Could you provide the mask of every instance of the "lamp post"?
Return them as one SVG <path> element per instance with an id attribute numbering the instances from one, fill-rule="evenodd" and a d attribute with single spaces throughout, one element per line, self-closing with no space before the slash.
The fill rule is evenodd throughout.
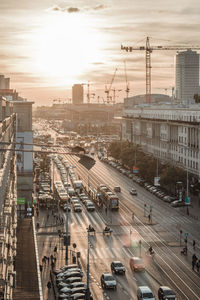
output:
<path id="1" fill-rule="evenodd" d="M 70 243 L 69 230 L 68 222 L 69 220 L 68 221 L 69 217 L 68 204 L 68 200 L 67 198 L 66 213 L 66 242 L 65 240 L 66 244 L 66 253 L 65 257 L 66 261 L 66 265 L 68 265 L 68 247 Z M 68 184 L 69 171 L 69 166 L 67 169 L 67 182 Z M 67 196 L 68 194 L 68 185 L 67 186 Z"/>
<path id="2" fill-rule="evenodd" d="M 89 230 L 87 231 L 88 233 L 88 246 L 87 261 L 87 281 L 86 296 L 86 300 L 90 300 L 90 283 L 89 281 L 90 277 L 89 279 L 90 265 L 90 250 L 89 235 Z"/>

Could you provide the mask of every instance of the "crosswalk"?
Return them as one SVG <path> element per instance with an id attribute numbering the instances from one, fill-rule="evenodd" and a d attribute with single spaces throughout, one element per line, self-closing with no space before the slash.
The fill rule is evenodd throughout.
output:
<path id="1" fill-rule="evenodd" d="M 95 248 L 94 247 L 90 247 L 90 259 L 91 261 L 107 259 L 120 260 L 123 258 L 130 257 L 130 254 L 126 248 L 122 247 L 100 247 L 99 246 Z M 88 250 L 85 248 L 78 247 L 81 254 L 82 259 L 86 259 L 88 254 Z"/>

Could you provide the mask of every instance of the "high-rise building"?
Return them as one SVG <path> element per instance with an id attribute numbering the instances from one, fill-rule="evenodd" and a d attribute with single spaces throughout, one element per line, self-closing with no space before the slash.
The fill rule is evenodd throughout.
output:
<path id="1" fill-rule="evenodd" d="M 83 86 L 82 84 L 74 84 L 72 88 L 72 103 L 77 105 L 82 104 L 83 104 L 84 99 Z"/>
<path id="2" fill-rule="evenodd" d="M 183 102 L 189 103 L 194 102 L 194 94 L 197 94 L 199 90 L 199 53 L 198 55 L 196 51 L 193 51 L 189 49 L 189 50 L 181 52 L 176 55 L 176 97 L 177 99 L 182 101 Z"/>

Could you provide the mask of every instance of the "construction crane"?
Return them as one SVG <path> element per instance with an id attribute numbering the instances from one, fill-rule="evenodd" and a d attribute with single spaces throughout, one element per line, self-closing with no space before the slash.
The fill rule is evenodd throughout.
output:
<path id="1" fill-rule="evenodd" d="M 109 86 L 109 87 L 108 89 L 106 85 L 105 88 L 105 92 L 107 95 L 107 103 L 109 103 L 111 98 L 110 95 L 110 93 L 113 82 L 114 81 L 117 70 L 117 68 L 116 68 L 113 75 L 111 82 Z"/>
<path id="2" fill-rule="evenodd" d="M 130 89 L 129 87 L 129 83 L 127 77 L 126 62 L 125 60 L 124 63 L 124 69 L 125 73 L 126 87 L 126 91 L 125 89 L 126 94 L 126 98 L 128 98 Z"/>
<path id="3" fill-rule="evenodd" d="M 95 96 L 95 94 L 94 93 L 90 94 L 90 84 L 88 80 L 88 83 L 81 83 L 81 85 L 87 85 L 87 96 L 86 94 L 87 98 L 87 103 L 90 103 L 91 96 Z"/>
<path id="4" fill-rule="evenodd" d="M 113 101 L 114 105 L 116 103 L 115 99 L 116 101 L 116 92 L 121 92 L 122 90 L 121 89 L 117 89 L 114 88 L 110 90 L 113 91 Z"/>
<path id="5" fill-rule="evenodd" d="M 200 48 L 200 46 L 180 46 L 176 45 L 172 46 L 155 46 L 151 47 L 150 44 L 150 39 L 148 36 L 146 39 L 146 46 L 142 46 L 136 47 L 125 46 L 121 45 L 121 50 L 125 50 L 126 52 L 130 52 L 135 51 L 142 50 L 146 52 L 146 101 L 147 103 L 151 103 L 151 59 L 151 54 L 153 51 L 154 50 L 174 50 L 176 51 L 181 50 L 189 50 L 187 49 L 199 50 Z"/>

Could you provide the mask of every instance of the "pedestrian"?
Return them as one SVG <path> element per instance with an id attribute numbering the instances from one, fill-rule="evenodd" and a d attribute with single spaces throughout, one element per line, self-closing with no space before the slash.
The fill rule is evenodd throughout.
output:
<path id="1" fill-rule="evenodd" d="M 42 259 L 42 264 L 46 264 L 46 261 L 44 256 Z"/>
<path id="2" fill-rule="evenodd" d="M 187 246 L 187 238 L 186 236 L 184 241 Z"/>
<path id="3" fill-rule="evenodd" d="M 200 264 L 200 259 L 198 260 L 197 260 L 196 264 L 197 272 L 199 272 Z"/>
<path id="4" fill-rule="evenodd" d="M 194 254 L 193 253 L 192 260 L 192 269 L 193 271 L 196 264 L 197 260 L 197 258 L 195 254 Z"/>
<path id="5" fill-rule="evenodd" d="M 49 257 L 47 257 L 47 260 L 49 266 Z"/>
<path id="6" fill-rule="evenodd" d="M 38 218 L 39 216 L 39 212 L 38 208 L 36 212 L 37 216 Z"/>
<path id="7" fill-rule="evenodd" d="M 197 241 L 193 240 L 193 250 L 195 250 L 196 242 Z"/>
<path id="8" fill-rule="evenodd" d="M 64 219 L 62 217 L 61 219 L 61 224 L 65 223 L 64 222 Z"/>
<path id="9" fill-rule="evenodd" d="M 40 272 L 44 271 L 43 270 L 43 267 L 40 263 Z"/>
<path id="10" fill-rule="evenodd" d="M 57 253 L 57 244 L 54 248 L 54 253 Z"/>
<path id="11" fill-rule="evenodd" d="M 48 281 L 47 286 L 48 290 L 52 289 L 51 288 L 51 283 L 52 282 Z"/>
<path id="12" fill-rule="evenodd" d="M 51 265 L 52 271 L 54 269 L 55 265 L 54 260 L 53 262 L 52 260 Z"/>
<path id="13" fill-rule="evenodd" d="M 55 256 L 54 258 L 54 263 L 56 266 L 56 260 L 57 260 Z"/>
<path id="14" fill-rule="evenodd" d="M 150 224 L 151 219 L 151 215 L 149 213 L 148 218 Z"/>
<path id="15" fill-rule="evenodd" d="M 194 270 L 195 265 L 195 261 L 193 259 L 192 261 L 192 270 Z"/>
<path id="16" fill-rule="evenodd" d="M 50 257 L 52 263 L 54 257 L 53 257 L 52 253 Z"/>

